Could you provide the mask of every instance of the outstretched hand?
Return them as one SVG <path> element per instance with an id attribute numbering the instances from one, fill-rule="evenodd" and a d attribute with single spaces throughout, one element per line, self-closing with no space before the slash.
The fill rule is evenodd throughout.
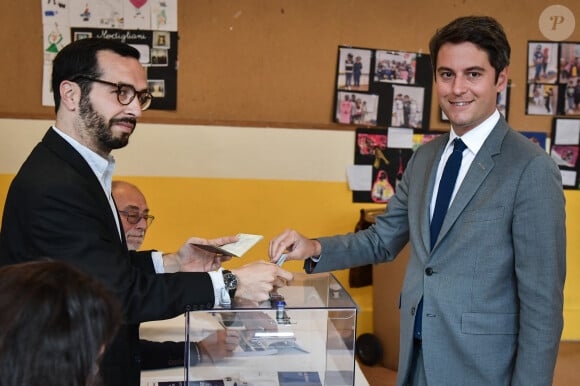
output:
<path id="1" fill-rule="evenodd" d="M 274 290 L 285 286 L 287 282 L 293 280 L 293 274 L 271 263 L 263 261 L 256 262 L 247 264 L 240 268 L 231 270 L 238 278 L 238 287 L 236 293 L 236 298 L 244 299 L 258 303 L 269 299 L 270 293 Z"/>
<path id="2" fill-rule="evenodd" d="M 197 247 L 193 244 L 213 245 L 220 246 L 238 241 L 238 236 L 225 236 L 214 239 L 205 239 L 194 237 L 190 238 L 183 244 L 177 253 L 163 255 L 165 272 L 207 272 L 216 270 L 220 268 L 222 263 L 231 259 L 231 256 L 225 256 L 210 252 Z"/>
<path id="3" fill-rule="evenodd" d="M 309 239 L 296 231 L 291 229 L 286 229 L 285 231 L 271 240 L 269 246 L 269 253 L 270 261 L 276 263 L 283 253 L 286 253 L 286 260 L 304 260 L 313 256 L 319 256 L 321 253 L 321 248 L 320 243 L 316 240 Z"/>

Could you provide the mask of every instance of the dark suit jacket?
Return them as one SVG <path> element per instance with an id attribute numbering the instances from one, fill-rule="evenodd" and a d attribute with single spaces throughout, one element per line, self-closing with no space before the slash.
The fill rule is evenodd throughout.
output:
<path id="1" fill-rule="evenodd" d="M 163 342 L 152 341 L 140 339 L 141 365 L 142 370 L 150 370 L 174 367 L 181 367 L 184 365 L 185 349 L 185 342 L 164 341 Z M 198 363 L 197 350 L 194 346 L 198 343 L 190 342 L 191 347 L 190 364 L 192 367 Z"/>
<path id="2" fill-rule="evenodd" d="M 12 264 L 36 259 L 49 258 L 64 260 L 101 279 L 123 306 L 124 322 L 112 346 L 108 349 L 100 368 L 106 385 L 138 386 L 140 382 L 139 322 L 171 318 L 188 310 L 213 308 L 214 294 L 211 279 L 207 273 L 197 273 L 155 274 L 151 259 L 139 252 L 128 252 L 124 238 L 120 237 L 109 203 L 97 178 L 81 155 L 53 130 L 49 129 L 42 141 L 33 150 L 12 182 L 7 195 L 0 234 L 0 265 Z"/>
<path id="3" fill-rule="evenodd" d="M 418 302 L 424 298 L 422 337 L 422 351 L 426 377 L 432 385 L 461 386 L 517 385 L 534 386 L 551 386 L 563 323 L 562 313 L 566 258 L 565 202 L 559 169 L 544 150 L 510 128 L 501 117 L 473 161 L 448 211 L 435 245 L 430 247 L 430 205 L 438 162 L 450 135 L 443 135 L 420 147 L 409 162 L 401 182 L 388 204 L 386 213 L 375 218 L 376 224 L 365 230 L 352 234 L 320 239 L 322 255 L 316 267 L 306 264 L 306 268 L 318 272 L 354 266 L 391 261 L 409 241 L 411 250 L 400 299 L 400 347 L 397 385 L 402 386 L 411 368 L 414 324 Z"/>

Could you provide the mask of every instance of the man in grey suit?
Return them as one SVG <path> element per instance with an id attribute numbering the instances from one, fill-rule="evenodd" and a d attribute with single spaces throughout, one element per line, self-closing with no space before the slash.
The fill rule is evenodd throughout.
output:
<path id="1" fill-rule="evenodd" d="M 510 47 L 502 27 L 491 17 L 461 17 L 436 32 L 429 43 L 439 104 L 451 122 L 450 132 L 419 148 L 409 162 L 403 178 L 383 215 L 376 217 L 376 225 L 354 234 L 309 239 L 293 230 L 286 230 L 270 242 L 270 258 L 276 262 L 284 251 L 288 260 L 305 260 L 306 272 L 321 272 L 368 264 L 392 261 L 409 241 L 411 252 L 401 293 L 400 310 L 401 323 L 398 385 L 475 386 L 526 385 L 551 385 L 563 323 L 563 293 L 566 251 L 565 205 L 560 172 L 545 151 L 509 127 L 496 108 L 496 95 L 507 86 Z M 455 185 L 451 186 L 451 202 L 444 205 L 444 215 L 438 236 L 432 236 L 435 214 L 446 162 L 458 137 L 467 147 L 459 157 L 461 163 Z"/>

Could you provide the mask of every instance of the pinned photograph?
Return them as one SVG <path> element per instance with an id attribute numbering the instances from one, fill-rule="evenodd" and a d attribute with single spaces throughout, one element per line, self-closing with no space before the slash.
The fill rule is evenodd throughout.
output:
<path id="1" fill-rule="evenodd" d="M 340 90 L 369 91 L 369 79 L 372 51 L 367 49 L 354 48 L 348 47 L 339 47 L 339 52 L 337 76 L 337 88 Z"/>
<path id="2" fill-rule="evenodd" d="M 358 93 L 352 93 L 340 91 L 337 94 L 337 102 L 335 119 L 338 123 L 345 124 L 352 124 L 368 126 L 376 126 L 377 122 L 377 115 L 379 99 L 377 95 Z"/>
<path id="3" fill-rule="evenodd" d="M 549 83 L 553 84 L 557 82 L 558 66 L 558 43 L 540 42 L 528 42 L 528 82 L 539 83 Z"/>
<path id="4" fill-rule="evenodd" d="M 383 82 L 407 84 L 415 84 L 416 64 L 417 54 L 415 53 L 400 51 L 392 51 L 376 50 L 376 60 L 374 76 L 376 81 Z"/>

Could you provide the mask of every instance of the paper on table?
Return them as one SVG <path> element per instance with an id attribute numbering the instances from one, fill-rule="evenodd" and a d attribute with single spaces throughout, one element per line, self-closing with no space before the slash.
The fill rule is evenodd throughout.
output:
<path id="1" fill-rule="evenodd" d="M 237 235 L 239 239 L 237 242 L 223 245 L 218 247 L 213 245 L 195 244 L 194 245 L 199 248 L 215 253 L 228 256 L 240 257 L 243 255 L 257 243 L 264 238 L 262 235 L 246 234 L 241 233 Z"/>

